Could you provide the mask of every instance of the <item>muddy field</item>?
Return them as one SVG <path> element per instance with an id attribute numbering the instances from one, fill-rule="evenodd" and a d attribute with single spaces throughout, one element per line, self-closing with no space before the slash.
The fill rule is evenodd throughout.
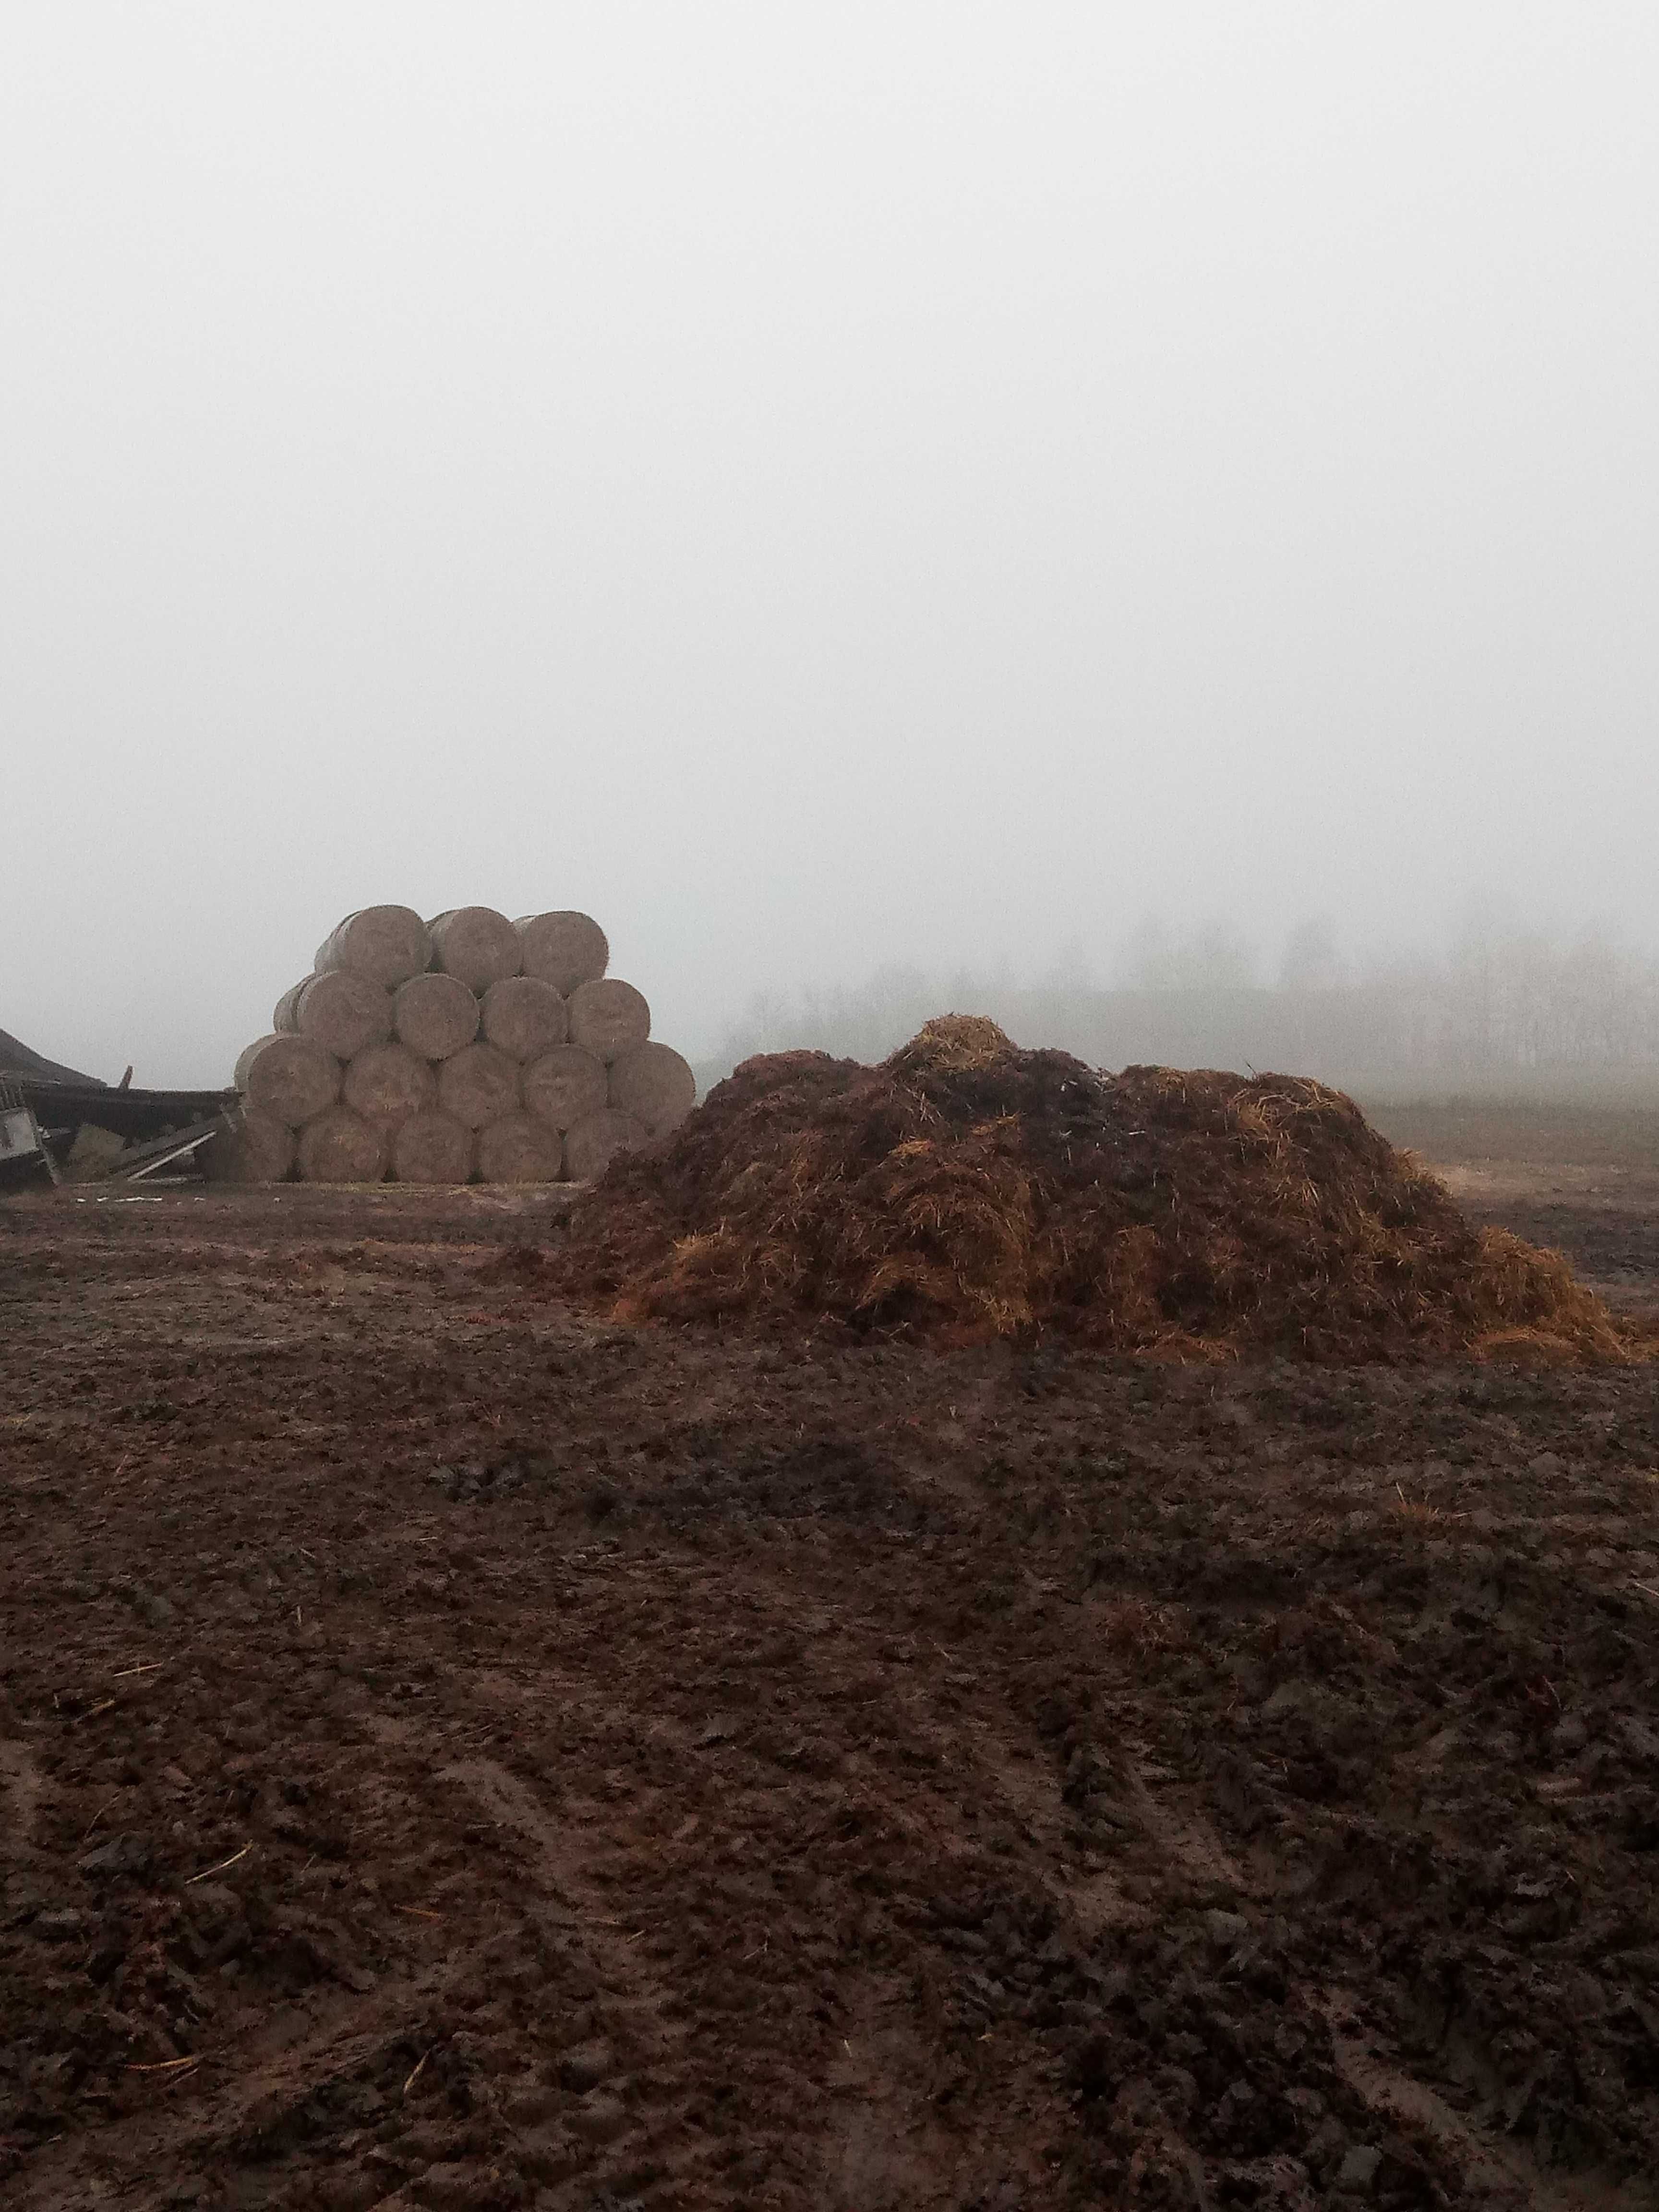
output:
<path id="1" fill-rule="evenodd" d="M 1659 2203 L 1659 1406 L 1653 1370 L 1177 1368 L 1053 1352 L 960 1351 L 597 1324 L 550 1296 L 537 1248 L 559 1232 L 548 1197 L 286 1189 L 104 1203 L 84 1194 L 0 1202 L 0 2193 L 21 2212 L 88 2206 L 1033 2208 L 1069 2204 L 1649 2207 Z M 1470 1210 L 1563 1245 L 1626 1309 L 1659 1309 L 1659 1153 L 1580 1130 L 1540 1162 L 1462 1139 L 1439 1147 Z"/>

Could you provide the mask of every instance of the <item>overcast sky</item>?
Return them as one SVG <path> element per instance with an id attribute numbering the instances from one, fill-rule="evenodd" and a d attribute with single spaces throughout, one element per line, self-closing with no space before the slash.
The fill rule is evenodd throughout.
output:
<path id="1" fill-rule="evenodd" d="M 884 962 L 1041 971 L 1070 944 L 1100 961 L 1146 917 L 1230 916 L 1265 942 L 1322 910 L 1358 943 L 1433 934 L 1472 896 L 1563 927 L 1597 919 L 1659 944 L 1659 13 L 1648 0 L 1111 4 L 729 3 L 91 5 L 8 9 L 0 61 L 0 1027 L 100 1074 L 217 1083 L 343 910 L 374 901 L 591 910 L 670 1042 L 703 1051 L 753 989 L 855 978 Z"/>

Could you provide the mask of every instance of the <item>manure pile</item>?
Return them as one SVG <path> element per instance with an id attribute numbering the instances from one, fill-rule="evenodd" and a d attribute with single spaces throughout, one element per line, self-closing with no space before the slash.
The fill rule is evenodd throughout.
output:
<path id="1" fill-rule="evenodd" d="M 335 1182 L 534 1182 L 592 1178 L 617 1152 L 671 1131 L 692 1107 L 696 1080 L 683 1057 L 651 1036 L 649 1005 L 632 985 L 606 975 L 610 948 L 599 925 L 579 912 L 546 912 L 513 921 L 487 907 L 456 908 L 426 922 L 410 908 L 383 905 L 350 914 L 316 951 L 313 971 L 277 1001 L 271 1032 L 246 1048 L 234 1071 L 243 1107 L 241 1131 L 205 1164 L 224 1180 Z"/>
<path id="2" fill-rule="evenodd" d="M 748 1060 L 663 1145 L 613 1161 L 598 1189 L 575 1211 L 558 1269 L 568 1287 L 628 1319 L 817 1318 L 957 1342 L 1042 1334 L 1103 1350 L 1208 1359 L 1266 1352 L 1334 1362 L 1461 1353 L 1619 1360 L 1630 1352 L 1611 1316 L 1559 1256 L 1466 1221 L 1441 1183 L 1372 1129 L 1350 1099 L 1310 1079 L 1144 1067 L 1106 1075 L 1057 1050 L 1020 1051 L 988 1020 L 954 1016 L 936 1019 L 878 1067 L 800 1051 Z"/>

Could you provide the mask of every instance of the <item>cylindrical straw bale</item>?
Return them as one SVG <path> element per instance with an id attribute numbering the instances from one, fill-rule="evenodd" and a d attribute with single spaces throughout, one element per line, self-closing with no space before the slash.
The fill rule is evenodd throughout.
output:
<path id="1" fill-rule="evenodd" d="M 348 968 L 363 973 L 388 990 L 430 965 L 432 947 L 426 925 L 411 908 L 383 904 L 356 911 L 345 918 L 319 949 L 314 964 L 319 973 Z"/>
<path id="2" fill-rule="evenodd" d="M 356 969 L 339 969 L 316 975 L 278 1004 L 278 1014 L 285 1011 L 293 997 L 292 1030 L 315 1040 L 341 1060 L 347 1060 L 368 1046 L 384 1042 L 391 1034 L 392 1009 L 389 993 L 372 978 Z"/>
<path id="3" fill-rule="evenodd" d="M 257 1183 L 280 1182 L 288 1177 L 295 1164 L 295 1144 L 293 1132 L 276 1116 L 251 1106 L 243 1109 L 236 1130 L 215 1135 L 197 1154 L 205 1178 L 215 1182 Z"/>
<path id="4" fill-rule="evenodd" d="M 413 1114 L 393 1133 L 392 1146 L 392 1171 L 398 1182 L 413 1183 L 465 1183 L 474 1165 L 474 1133 L 452 1115 L 434 1108 Z"/>
<path id="5" fill-rule="evenodd" d="M 569 1038 L 607 1063 L 625 1051 L 647 1041 L 649 1036 L 651 1014 L 646 998 L 632 986 L 617 978 L 605 978 L 581 984 L 568 1000 Z"/>
<path id="6" fill-rule="evenodd" d="M 315 979 L 314 974 L 307 976 L 284 993 L 276 1004 L 272 1018 L 272 1031 L 280 1034 L 297 1033 L 298 1029 L 298 1001 L 307 985 Z"/>
<path id="7" fill-rule="evenodd" d="M 437 1103 L 437 1078 L 428 1063 L 399 1042 L 385 1042 L 368 1046 L 353 1058 L 344 1071 L 342 1094 L 344 1103 L 371 1122 L 395 1125 Z"/>
<path id="8" fill-rule="evenodd" d="M 492 1183 L 550 1182 L 558 1179 L 562 1168 L 562 1142 L 560 1133 L 526 1112 L 510 1114 L 484 1127 L 478 1134 L 477 1157 L 479 1180 Z"/>
<path id="9" fill-rule="evenodd" d="M 415 977 L 400 986 L 392 998 L 394 1026 L 398 1039 L 426 1060 L 444 1060 L 473 1042 L 478 1032 L 480 1005 L 471 991 L 455 977 L 432 972 Z"/>
<path id="10" fill-rule="evenodd" d="M 385 1175 L 388 1151 L 387 1133 L 343 1104 L 331 1107 L 306 1125 L 298 1133 L 298 1165 L 301 1179 L 307 1182 L 356 1183 L 380 1182 Z"/>
<path id="11" fill-rule="evenodd" d="M 609 1068 L 609 1103 L 640 1121 L 653 1137 L 665 1133 L 683 1121 L 696 1103 L 696 1078 L 684 1057 L 664 1043 L 647 1042 L 617 1055 Z"/>
<path id="12" fill-rule="evenodd" d="M 482 1032 L 485 1039 L 521 1062 L 564 1042 L 568 1026 L 565 1000 L 550 984 L 520 975 L 495 982 L 484 993 L 482 1004 Z"/>
<path id="13" fill-rule="evenodd" d="M 525 1066 L 521 1088 L 526 1109 L 552 1127 L 562 1132 L 605 1104 L 607 1097 L 606 1073 L 604 1062 L 579 1046 L 568 1044 L 553 1048 Z"/>
<path id="14" fill-rule="evenodd" d="M 486 907 L 469 907 L 445 912 L 428 924 L 433 947 L 432 966 L 460 980 L 470 989 L 482 994 L 492 983 L 520 973 L 522 955 L 517 932 L 505 916 Z"/>
<path id="15" fill-rule="evenodd" d="M 569 1179 L 586 1182 L 598 1176 L 617 1153 L 647 1142 L 649 1134 L 641 1123 L 629 1115 L 605 1106 L 586 1116 L 567 1133 L 564 1139 L 564 1165 Z"/>
<path id="16" fill-rule="evenodd" d="M 505 1054 L 489 1043 L 479 1042 L 468 1046 L 443 1062 L 438 1071 L 438 1097 L 440 1106 L 471 1129 L 479 1129 L 520 1107 L 519 1068 Z"/>
<path id="17" fill-rule="evenodd" d="M 609 945 L 604 932 L 590 916 L 575 911 L 557 911 L 519 918 L 514 926 L 521 944 L 523 972 L 550 984 L 567 998 L 581 984 L 602 978 L 608 964 Z"/>
<path id="18" fill-rule="evenodd" d="M 313 1039 L 296 1035 L 273 1035 L 257 1040 L 245 1050 L 236 1064 L 234 1083 L 249 1105 L 261 1109 L 290 1127 L 299 1127 L 331 1104 L 340 1096 L 341 1070 L 339 1060 Z"/>

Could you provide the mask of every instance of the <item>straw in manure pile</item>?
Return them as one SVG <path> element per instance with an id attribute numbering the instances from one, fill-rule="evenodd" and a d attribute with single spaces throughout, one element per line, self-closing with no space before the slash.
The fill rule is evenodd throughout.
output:
<path id="1" fill-rule="evenodd" d="M 567 1286 L 627 1317 L 831 1319 L 956 1341 L 1042 1333 L 1104 1350 L 1210 1358 L 1269 1352 L 1335 1361 L 1449 1355 L 1512 1343 L 1517 1331 L 1580 1359 L 1627 1356 L 1613 1318 L 1558 1258 L 1474 1229 L 1438 1182 L 1383 1139 L 1344 1096 L 1304 1079 L 1139 1067 L 1107 1076 L 1060 1052 L 1018 1050 L 988 1021 L 953 1016 L 931 1024 L 878 1068 L 800 1052 L 746 1061 L 662 1144 L 617 1159 L 574 1214 L 559 1266 Z"/>

